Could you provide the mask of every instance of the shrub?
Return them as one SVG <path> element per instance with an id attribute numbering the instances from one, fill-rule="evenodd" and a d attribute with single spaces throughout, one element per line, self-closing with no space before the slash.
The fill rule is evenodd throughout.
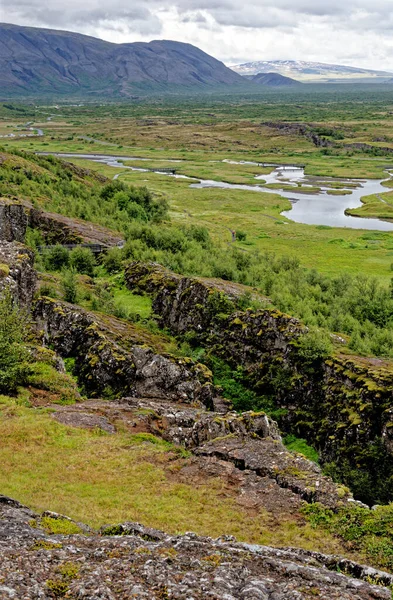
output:
<path id="1" fill-rule="evenodd" d="M 104 266 L 109 273 L 115 273 L 121 270 L 122 266 L 123 254 L 120 248 L 116 247 L 112 247 L 114 248 L 110 248 L 104 257 L 103 262 Z"/>
<path id="2" fill-rule="evenodd" d="M 44 255 L 44 261 L 45 267 L 49 270 L 53 270 L 58 271 L 69 265 L 70 255 L 69 251 L 64 247 L 59 244 L 52 248 L 47 250 Z"/>
<path id="3" fill-rule="evenodd" d="M 96 263 L 95 258 L 92 252 L 89 248 L 77 247 L 72 250 L 70 254 L 70 265 L 79 273 L 87 275 L 92 276 L 94 272 L 94 267 Z"/>
<path id="4" fill-rule="evenodd" d="M 297 356 L 305 366 L 315 366 L 333 353 L 333 346 L 329 335 L 324 331 L 316 329 L 313 329 L 300 337 L 295 344 Z"/>
<path id="5" fill-rule="evenodd" d="M 237 230 L 236 233 L 236 239 L 239 241 L 245 241 L 247 237 L 247 234 L 244 232 L 240 230 Z"/>
<path id="6" fill-rule="evenodd" d="M 76 303 L 77 299 L 77 288 L 75 272 L 73 269 L 63 271 L 62 281 L 61 281 L 64 297 L 64 301 L 72 303 Z"/>

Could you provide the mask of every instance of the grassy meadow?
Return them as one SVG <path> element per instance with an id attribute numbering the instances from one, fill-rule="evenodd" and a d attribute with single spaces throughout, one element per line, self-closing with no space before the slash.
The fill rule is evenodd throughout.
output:
<path id="1" fill-rule="evenodd" d="M 384 179 L 386 167 L 393 167 L 393 156 L 383 149 L 393 149 L 393 122 L 389 97 L 377 85 L 378 93 L 371 96 L 369 91 L 355 88 L 345 91 L 327 87 L 324 92 L 278 93 L 269 92 L 263 96 L 246 98 L 219 97 L 165 101 L 159 104 L 155 98 L 148 103 L 45 107 L 35 108 L 34 126 L 44 130 L 44 137 L 3 139 L 0 143 L 3 147 L 45 152 L 96 153 L 150 159 L 125 161 L 124 165 L 151 169 L 172 167 L 181 175 L 230 183 L 252 185 L 256 183 L 255 176 L 269 173 L 269 168 L 247 164 L 237 165 L 227 163 L 222 160 L 305 164 L 309 177 L 366 178 Z M 173 222 L 205 225 L 215 240 L 223 244 L 231 242 L 230 229 L 246 232 L 246 240 L 235 243 L 244 251 L 257 250 L 298 257 L 303 265 L 333 276 L 344 272 L 376 275 L 387 284 L 391 278 L 393 232 L 372 240 L 365 239 L 367 232 L 356 229 L 303 225 L 282 217 L 280 212 L 290 209 L 290 203 L 277 195 L 240 190 L 204 189 L 190 189 L 188 181 L 150 172 L 146 173 L 115 168 L 78 159 L 71 159 L 77 164 L 97 171 L 110 178 L 117 174 L 123 182 L 145 186 L 168 200 Z M 319 148 L 303 135 L 279 130 L 267 125 L 281 121 L 293 124 L 308 123 L 314 131 L 322 132 L 327 141 L 336 141 L 340 148 Z M 348 213 L 365 218 L 370 217 L 393 218 L 388 192 L 385 200 L 376 197 Z M 4 131 L 17 133 L 17 126 L 24 123 L 19 114 L 4 108 L 0 110 L 0 127 Z M 381 156 L 344 146 L 364 143 L 383 150 Z M 33 120 L 32 113 L 26 120 Z"/>

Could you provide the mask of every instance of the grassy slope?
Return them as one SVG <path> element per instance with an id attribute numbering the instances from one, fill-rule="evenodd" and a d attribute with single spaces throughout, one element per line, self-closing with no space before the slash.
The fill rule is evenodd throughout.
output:
<path id="1" fill-rule="evenodd" d="M 207 484 L 177 483 L 175 473 L 188 460 L 180 456 L 175 447 L 152 436 L 122 432 L 112 435 L 68 427 L 56 423 L 50 416 L 50 410 L 27 408 L 4 396 L 0 396 L 0 434 L 1 438 L 0 461 L 3 466 L 0 473 L 0 488 L 2 493 L 18 499 L 37 510 L 49 509 L 65 514 L 96 527 L 127 520 L 136 521 L 175 533 L 192 529 L 198 533 L 213 536 L 230 534 L 249 542 L 310 548 L 333 552 L 346 552 L 333 537 L 327 534 L 321 539 L 320 532 L 306 523 L 299 515 L 284 515 L 280 523 L 266 511 L 253 512 L 239 506 L 219 479 L 211 480 Z"/>

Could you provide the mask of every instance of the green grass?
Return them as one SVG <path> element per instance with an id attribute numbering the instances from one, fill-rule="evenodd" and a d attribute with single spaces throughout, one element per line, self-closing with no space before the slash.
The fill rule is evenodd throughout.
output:
<path id="1" fill-rule="evenodd" d="M 132 319 L 135 315 L 139 315 L 143 319 L 148 319 L 152 313 L 152 302 L 150 298 L 146 296 L 142 296 L 132 293 L 125 289 L 115 289 L 113 292 L 115 310 L 125 318 Z"/>
<path id="2" fill-rule="evenodd" d="M 378 506 L 373 511 L 357 506 L 343 506 L 336 513 L 316 502 L 316 504 L 304 506 L 303 512 L 308 518 L 311 525 L 317 528 L 321 527 L 343 541 L 348 548 L 365 556 L 369 564 L 373 564 L 389 572 L 393 571 L 392 531 L 393 517 L 393 504 L 386 506 Z M 378 583 L 377 579 L 372 583 Z"/>
<path id="3" fill-rule="evenodd" d="M 288 449 L 293 452 L 299 453 L 303 455 L 308 459 L 318 464 L 319 457 L 318 452 L 307 443 L 306 440 L 297 437 L 293 435 L 287 435 L 283 440 L 283 442 Z"/>

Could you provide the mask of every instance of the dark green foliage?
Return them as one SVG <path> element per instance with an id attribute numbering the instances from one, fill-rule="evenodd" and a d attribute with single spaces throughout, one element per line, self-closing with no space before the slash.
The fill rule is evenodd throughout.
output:
<path id="1" fill-rule="evenodd" d="M 13 301 L 10 293 L 6 293 L 0 299 L 0 391 L 4 393 L 10 393 L 15 392 L 18 387 L 23 385 L 27 380 L 30 373 L 29 356 L 27 351 L 23 344 L 27 329 L 27 320 L 24 314 Z"/>
<path id="2" fill-rule="evenodd" d="M 324 464 L 324 472 L 337 481 L 343 482 L 350 487 L 356 498 L 369 505 L 377 504 L 386 502 L 393 497 L 393 466 L 391 458 L 387 453 L 383 440 L 378 438 L 362 447 L 357 446 L 352 448 L 348 448 L 349 454 L 356 454 L 356 467 L 351 459 L 343 457 L 340 461 L 335 462 L 331 462 Z"/>
<path id="3" fill-rule="evenodd" d="M 70 258 L 70 254 L 68 250 L 64 247 L 59 244 L 52 248 L 45 251 L 44 258 L 44 262 L 45 266 L 48 270 L 52 270 L 56 271 L 60 270 L 69 265 Z"/>
<path id="4" fill-rule="evenodd" d="M 342 506 L 336 513 L 320 504 L 307 504 L 302 511 L 314 527 L 323 527 L 344 541 L 352 551 L 360 553 L 376 566 L 385 570 L 392 571 L 393 567 L 393 503 L 386 506 L 380 506 L 373 510 L 347 504 Z"/>
<path id="5" fill-rule="evenodd" d="M 78 247 L 73 249 L 70 253 L 70 263 L 71 267 L 75 269 L 76 272 L 87 275 L 92 276 L 94 271 L 95 261 L 94 255 L 90 249 L 82 247 Z"/>
<path id="6" fill-rule="evenodd" d="M 311 329 L 308 333 L 303 335 L 294 342 L 295 349 L 297 357 L 301 362 L 303 367 L 316 368 L 321 365 L 322 361 L 332 355 L 333 351 L 333 346 L 329 336 L 325 331 L 315 329 Z"/>
<path id="7" fill-rule="evenodd" d="M 64 296 L 64 301 L 72 303 L 76 303 L 77 299 L 77 287 L 75 271 L 71 269 L 67 269 L 63 273 L 61 282 Z"/>
<path id="8" fill-rule="evenodd" d="M 115 247 L 108 250 L 104 257 L 103 262 L 104 266 L 109 273 L 114 273 L 118 272 L 122 269 L 123 259 L 123 254 L 120 248 Z"/>
<path id="9" fill-rule="evenodd" d="M 247 380 L 247 375 L 244 370 L 240 367 L 233 369 L 224 361 L 213 356 L 207 356 L 205 361 L 213 372 L 214 378 L 214 383 L 222 388 L 224 396 L 232 401 L 235 410 L 240 411 L 246 411 L 251 410 L 255 411 L 264 410 L 270 414 L 274 414 L 274 406 L 272 400 L 267 397 L 258 395 L 251 387 Z"/>
<path id="10" fill-rule="evenodd" d="M 236 233 L 236 239 L 239 241 L 245 241 L 247 237 L 247 236 L 246 232 L 239 230 L 237 230 Z"/>
<path id="11" fill-rule="evenodd" d="M 145 187 L 128 186 L 117 180 L 106 184 L 101 191 L 100 195 L 105 201 L 109 201 L 113 200 L 119 210 L 126 212 L 130 219 L 134 219 L 142 221 L 160 221 L 167 217 L 168 206 L 167 202 L 160 198 L 155 198 L 151 192 Z"/>

